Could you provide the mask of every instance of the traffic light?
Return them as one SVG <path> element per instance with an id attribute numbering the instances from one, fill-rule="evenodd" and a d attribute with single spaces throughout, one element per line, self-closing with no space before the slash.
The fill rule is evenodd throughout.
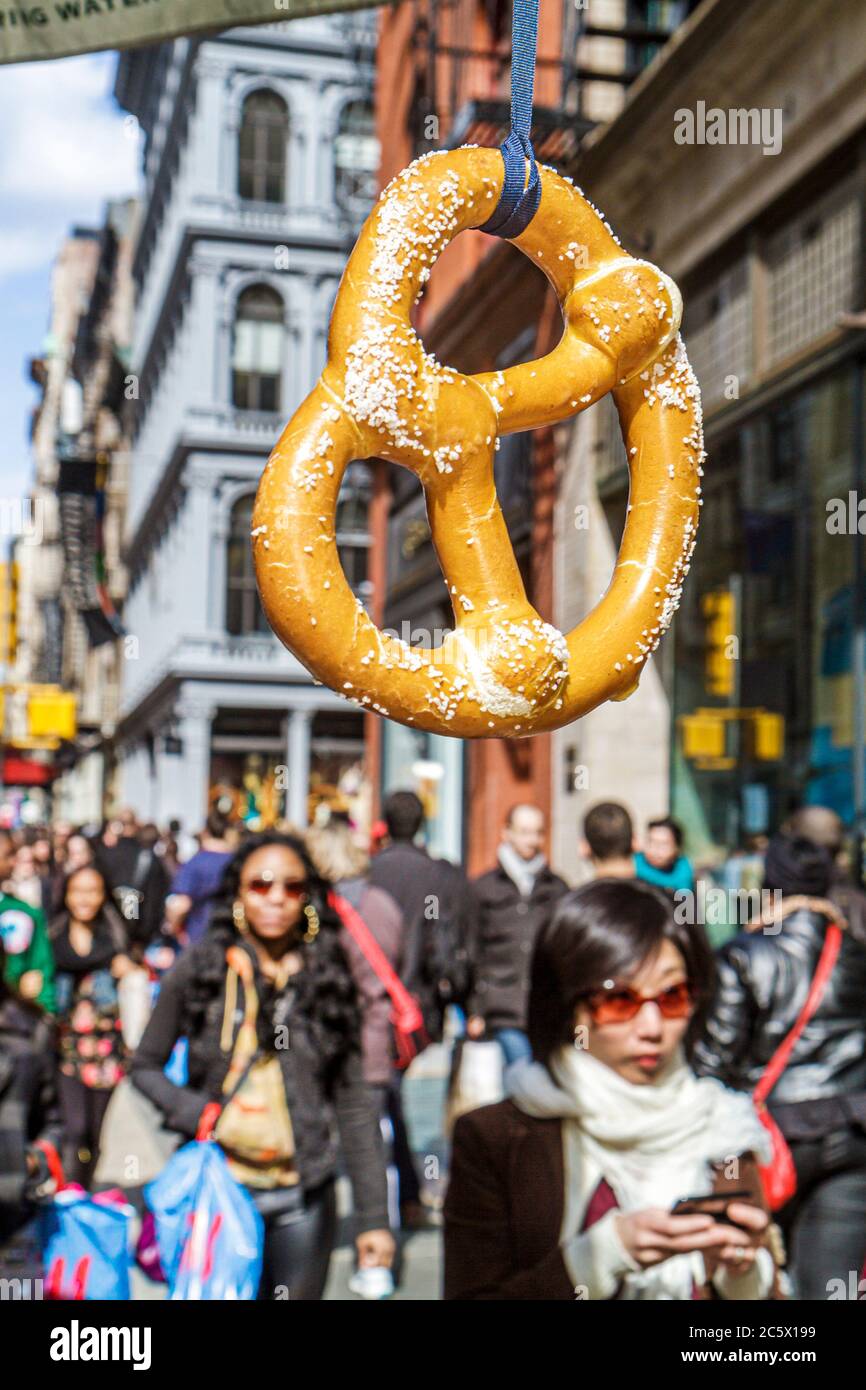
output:
<path id="1" fill-rule="evenodd" d="M 779 761 L 783 757 L 785 742 L 785 720 L 783 715 L 769 711 L 759 710 L 752 715 L 749 732 L 750 753 L 756 761 Z"/>
<path id="2" fill-rule="evenodd" d="M 725 722 L 722 718 L 705 711 L 681 717 L 681 722 L 683 752 L 686 758 L 697 760 L 720 758 L 724 756 L 726 744 Z"/>
<path id="3" fill-rule="evenodd" d="M 734 675 L 733 654 L 729 649 L 729 639 L 735 635 L 735 606 L 733 593 L 729 590 L 716 590 L 702 595 L 701 606 L 706 623 L 705 672 L 705 686 L 708 694 L 729 699 L 734 692 Z"/>

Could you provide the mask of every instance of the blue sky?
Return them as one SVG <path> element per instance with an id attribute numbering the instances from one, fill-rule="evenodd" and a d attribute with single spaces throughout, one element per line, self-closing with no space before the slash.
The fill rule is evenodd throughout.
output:
<path id="1" fill-rule="evenodd" d="M 26 376 L 26 359 L 39 353 L 47 331 L 51 268 L 61 240 L 73 224 L 100 226 L 106 199 L 134 194 L 138 185 L 139 137 L 133 121 L 118 108 L 111 94 L 116 58 L 111 52 L 49 62 L 0 67 L 0 271 L 0 496 L 15 497 L 27 488 L 32 474 L 28 436 L 29 413 L 38 395 Z"/>

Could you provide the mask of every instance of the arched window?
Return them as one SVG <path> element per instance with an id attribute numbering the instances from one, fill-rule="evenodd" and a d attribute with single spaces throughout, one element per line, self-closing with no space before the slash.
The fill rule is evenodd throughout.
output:
<path id="1" fill-rule="evenodd" d="M 375 199 L 379 188 L 377 180 L 380 157 L 380 145 L 376 136 L 374 110 L 370 101 L 356 100 L 345 105 L 342 110 L 335 145 L 335 194 L 338 204 L 351 215 L 365 216 Z"/>
<path id="2" fill-rule="evenodd" d="M 244 101 L 239 139 L 238 194 L 243 199 L 272 203 L 285 203 L 286 163 L 286 150 L 288 131 L 288 112 L 285 102 L 277 93 L 269 90 L 261 90 L 251 93 Z"/>
<path id="3" fill-rule="evenodd" d="M 243 409 L 278 412 L 280 408 L 280 389 L 284 336 L 284 305 L 281 296 L 267 285 L 254 285 L 243 291 L 237 302 L 234 327 L 232 361 L 232 398 L 234 406 Z"/>
<path id="4" fill-rule="evenodd" d="M 341 486 L 336 511 L 335 537 L 340 559 L 348 584 L 358 598 L 365 602 L 370 596 L 373 587 L 368 579 L 368 558 L 371 541 L 368 515 L 372 486 L 370 468 L 362 462 L 354 462 L 349 466 Z"/>
<path id="5" fill-rule="evenodd" d="M 254 493 L 240 498 L 232 507 L 227 549 L 226 629 L 230 635 L 239 636 L 266 633 L 270 631 L 260 600 L 255 579 L 250 535 Z"/>

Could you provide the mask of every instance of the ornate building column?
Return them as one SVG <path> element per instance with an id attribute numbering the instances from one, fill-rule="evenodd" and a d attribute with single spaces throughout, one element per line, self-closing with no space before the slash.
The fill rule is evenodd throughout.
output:
<path id="1" fill-rule="evenodd" d="M 286 817 L 293 826 L 303 829 L 308 823 L 308 800 L 310 769 L 311 724 L 314 710 L 299 708 L 290 711 L 287 718 L 286 758 L 287 774 Z"/>
<path id="2" fill-rule="evenodd" d="M 184 832 L 189 836 L 200 830 L 206 817 L 211 753 L 211 727 L 217 708 L 208 700 L 206 689 L 184 683 L 182 694 L 175 708 L 174 733 L 181 739 L 182 751 L 178 756 L 167 753 L 161 748 L 158 753 L 159 779 L 159 820 L 164 822 L 173 817 L 180 819 Z"/>

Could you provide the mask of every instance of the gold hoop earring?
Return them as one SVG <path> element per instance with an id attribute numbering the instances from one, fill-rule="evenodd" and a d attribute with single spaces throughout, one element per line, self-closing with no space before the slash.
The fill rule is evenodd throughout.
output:
<path id="1" fill-rule="evenodd" d="M 245 934 L 248 929 L 248 925 L 243 906 L 240 900 L 236 900 L 232 909 L 232 916 L 234 925 L 237 931 L 241 934 Z"/>
<path id="2" fill-rule="evenodd" d="M 303 936 L 303 940 L 308 944 L 314 942 L 320 930 L 320 920 L 315 907 L 310 901 L 303 907 L 304 914 L 307 919 L 307 929 Z"/>

